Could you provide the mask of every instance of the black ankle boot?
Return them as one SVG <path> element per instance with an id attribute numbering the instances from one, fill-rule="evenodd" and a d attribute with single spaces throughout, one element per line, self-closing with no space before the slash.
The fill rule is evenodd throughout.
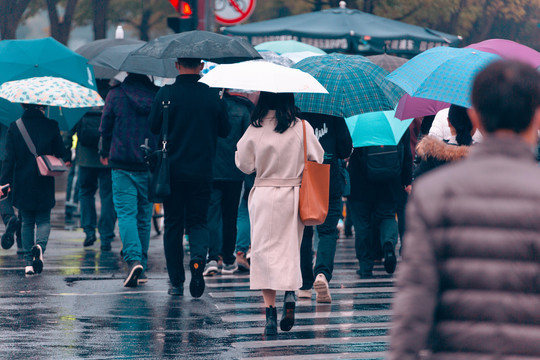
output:
<path id="1" fill-rule="evenodd" d="M 283 314 L 280 323 L 280 327 L 282 331 L 290 331 L 294 324 L 295 314 L 295 295 L 294 291 L 286 291 L 284 297 Z"/>
<path id="2" fill-rule="evenodd" d="M 266 308 L 266 322 L 264 334 L 267 335 L 277 335 L 277 311 L 275 307 L 271 306 Z"/>

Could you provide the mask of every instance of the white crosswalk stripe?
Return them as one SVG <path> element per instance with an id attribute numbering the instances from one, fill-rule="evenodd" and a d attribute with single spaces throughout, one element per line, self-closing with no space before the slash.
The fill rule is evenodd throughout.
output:
<path id="1" fill-rule="evenodd" d="M 322 304 L 315 302 L 315 291 L 310 299 L 298 299 L 296 307 L 295 325 L 289 333 L 278 330 L 278 336 L 266 339 L 263 334 L 265 317 L 261 291 L 249 290 L 249 275 L 216 276 L 206 279 L 208 294 L 214 300 L 221 315 L 221 319 L 230 336 L 231 345 L 246 359 L 356 359 L 383 359 L 388 343 L 392 298 L 395 291 L 394 278 L 385 272 L 381 264 L 375 265 L 373 279 L 360 279 L 356 272 L 358 265 L 355 255 L 353 239 L 339 239 L 336 254 L 335 268 L 330 285 L 332 304 Z M 283 294 L 278 292 L 277 306 L 279 322 Z"/>

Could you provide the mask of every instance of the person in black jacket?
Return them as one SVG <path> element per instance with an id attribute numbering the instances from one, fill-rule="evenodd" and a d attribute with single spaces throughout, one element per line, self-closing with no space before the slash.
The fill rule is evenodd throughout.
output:
<path id="1" fill-rule="evenodd" d="M 311 298 L 311 288 L 315 288 L 317 302 L 327 303 L 332 302 L 328 283 L 332 277 L 338 232 L 337 227 L 342 211 L 341 197 L 343 193 L 344 181 L 340 168 L 339 159 L 346 159 L 352 152 L 352 140 L 344 118 L 314 113 L 302 113 L 302 117 L 310 123 L 325 152 L 324 157 L 324 164 L 330 164 L 330 182 L 328 214 L 324 223 L 317 226 L 317 230 L 319 238 L 315 267 L 313 270 L 312 261 L 313 254 L 312 249 L 313 226 L 305 226 L 301 246 L 301 265 L 303 284 L 299 292 L 299 297 Z"/>
<path id="2" fill-rule="evenodd" d="M 397 150 L 400 158 L 401 170 L 399 175 L 383 181 L 373 181 L 368 178 L 367 167 L 366 147 L 355 148 L 349 160 L 349 169 L 351 184 L 351 192 L 348 199 L 355 232 L 355 241 L 356 253 L 360 266 L 358 273 L 363 278 L 371 277 L 374 263 L 375 247 L 371 240 L 371 233 L 378 234 L 384 257 L 384 266 L 387 273 L 394 273 L 397 261 L 395 252 L 398 236 L 398 227 L 395 216 L 397 208 L 398 198 L 403 189 L 410 193 L 412 178 L 412 156 L 409 144 L 410 140 L 410 132 L 406 131 L 397 146 Z"/>
<path id="3" fill-rule="evenodd" d="M 198 81 L 203 66 L 200 59 L 177 59 L 177 68 L 180 74 L 174 84 L 165 86 L 159 91 L 154 101 L 149 117 L 151 121 L 151 129 L 154 134 L 160 134 L 163 120 L 162 111 L 166 93 L 170 102 L 168 128 L 168 142 L 167 146 L 170 162 L 170 171 L 171 195 L 164 200 L 164 249 L 171 286 L 168 292 L 172 295 L 183 295 L 183 284 L 185 280 L 182 239 L 185 227 L 189 231 L 191 283 L 190 292 L 193 297 L 199 297 L 203 295 L 205 285 L 203 276 L 209 240 L 207 217 L 211 190 L 212 174 L 216 152 L 217 136 L 226 137 L 230 129 L 225 103 L 220 99 L 217 91 Z"/>
<path id="4" fill-rule="evenodd" d="M 6 142 L 5 156 L 0 179 L 0 184 L 9 184 L 12 192 L 13 205 L 18 209 L 22 219 L 21 233 L 26 275 L 31 275 L 42 272 L 43 267 L 43 255 L 46 249 L 50 231 L 50 218 L 51 210 L 55 205 L 55 184 L 54 177 L 40 175 L 35 157 L 30 151 L 15 122 L 9 126 Z M 44 107 L 39 105 L 23 104 L 24 112 L 21 119 L 36 149 L 37 155 L 53 155 L 63 159 L 69 164 L 71 153 L 64 146 L 57 122 L 46 118 L 44 114 Z"/>
<path id="5" fill-rule="evenodd" d="M 235 157 L 236 145 L 250 124 L 251 114 L 255 106 L 248 98 L 241 95 L 232 95 L 228 89 L 223 98 L 227 106 L 228 117 L 231 128 L 227 138 L 218 138 L 217 144 L 216 159 L 214 163 L 212 189 L 208 214 L 208 222 L 210 234 L 209 251 L 206 267 L 203 275 L 211 276 L 219 272 L 218 260 L 220 255 L 223 260 L 222 274 L 232 274 L 242 265 L 242 270 L 249 270 L 249 265 L 245 257 L 245 253 L 237 254 L 239 264 L 235 258 L 235 250 L 237 234 L 237 223 L 238 211 L 244 175 L 235 165 Z"/>

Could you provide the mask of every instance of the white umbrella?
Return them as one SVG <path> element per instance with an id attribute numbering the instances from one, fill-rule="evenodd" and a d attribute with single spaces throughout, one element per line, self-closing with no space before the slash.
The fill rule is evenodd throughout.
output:
<path id="1" fill-rule="evenodd" d="M 329 93 L 313 76 L 303 71 L 263 61 L 247 61 L 238 63 L 220 65 L 211 70 L 199 81 L 204 83 L 211 87 L 224 88 L 230 88 L 277 93 Z"/>
<path id="2" fill-rule="evenodd" d="M 14 103 L 37 104 L 51 106 L 57 106 L 69 108 L 77 108 L 99 106 L 105 105 L 103 100 L 95 90 L 84 87 L 78 84 L 63 78 L 46 76 L 44 77 L 36 77 L 20 80 L 11 81 L 3 83 L 0 87 L 0 97 Z"/>

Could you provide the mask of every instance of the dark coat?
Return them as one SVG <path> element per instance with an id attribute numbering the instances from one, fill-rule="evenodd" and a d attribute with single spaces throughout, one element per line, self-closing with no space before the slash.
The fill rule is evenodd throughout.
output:
<path id="1" fill-rule="evenodd" d="M 169 152 L 171 181 L 212 181 L 212 173 L 216 152 L 217 137 L 226 137 L 230 129 L 227 117 L 226 103 L 219 98 L 218 91 L 210 88 L 205 84 L 198 82 L 201 76 L 197 75 L 178 75 L 175 83 L 164 87 L 160 89 L 153 104 L 149 118 L 151 122 L 151 129 L 154 134 L 160 134 L 163 118 L 162 113 L 163 107 L 162 102 L 165 97 L 165 89 L 168 89 L 170 102 L 168 141 L 167 147 Z"/>
<path id="2" fill-rule="evenodd" d="M 535 161 L 531 146 L 513 136 L 505 138 L 485 137 L 482 143 L 474 146 L 466 159 L 437 169 L 417 180 L 407 207 L 407 230 L 402 263 L 398 272 L 398 288 L 393 306 L 389 360 L 414 360 L 422 358 L 434 360 L 540 359 L 540 181 L 540 170 Z M 424 357 L 419 354 L 427 349 L 433 353 Z"/>
<path id="3" fill-rule="evenodd" d="M 242 181 L 245 175 L 236 167 L 235 160 L 236 145 L 250 124 L 251 114 L 254 108 L 254 104 L 250 100 L 245 97 L 225 94 L 224 99 L 227 105 L 227 110 L 228 118 L 231 129 L 226 138 L 217 138 L 216 157 L 213 174 L 214 180 L 223 181 Z"/>
<path id="4" fill-rule="evenodd" d="M 420 161 L 416 168 L 414 170 L 413 177 L 416 179 L 421 175 L 431 170 L 447 163 L 463 159 L 469 154 L 469 146 L 459 146 L 454 144 L 450 144 L 443 141 L 436 137 L 428 135 L 422 138 L 416 147 L 416 153 Z"/>
<path id="5" fill-rule="evenodd" d="M 410 136 L 409 131 L 406 131 L 398 144 L 398 150 L 401 154 L 402 158 L 402 167 L 401 176 L 386 182 L 373 182 L 368 179 L 366 172 L 366 157 L 364 153 L 365 148 L 355 148 L 350 158 L 348 169 L 350 175 L 351 191 L 349 198 L 357 201 L 374 202 L 389 202 L 397 204 L 398 198 L 402 191 L 403 187 L 410 185 L 412 181 L 412 156 L 409 144 L 410 140 Z"/>
<path id="6" fill-rule="evenodd" d="M 341 196 L 344 185 L 344 181 L 339 163 L 339 159 L 345 159 L 350 156 L 353 148 L 352 139 L 344 118 L 322 114 L 314 113 L 302 113 L 301 117 L 310 123 L 314 130 L 316 136 L 325 152 L 324 164 L 330 164 L 330 194 L 336 196 Z"/>
<path id="7" fill-rule="evenodd" d="M 122 84 L 109 90 L 105 103 L 100 128 L 102 140 L 100 155 L 105 158 L 109 158 L 109 164 L 112 168 L 133 171 L 148 171 L 144 158 L 144 154 L 139 145 L 145 144 L 145 139 L 149 138 L 149 145 L 152 149 L 157 147 L 157 136 L 151 133 L 148 117 L 157 89 L 145 75 L 129 74 Z"/>
<path id="8" fill-rule="evenodd" d="M 13 206 L 19 209 L 29 211 L 44 211 L 52 209 L 55 205 L 55 187 L 54 177 L 40 175 L 35 158 L 28 148 L 15 122 L 9 126 L 6 142 L 5 155 L 0 182 L 2 184 L 11 184 Z M 70 151 L 64 147 L 57 121 L 46 118 L 40 110 L 26 110 L 22 116 L 23 122 L 35 146 L 38 155 L 52 155 L 62 158 L 66 161 L 70 161 Z"/>

